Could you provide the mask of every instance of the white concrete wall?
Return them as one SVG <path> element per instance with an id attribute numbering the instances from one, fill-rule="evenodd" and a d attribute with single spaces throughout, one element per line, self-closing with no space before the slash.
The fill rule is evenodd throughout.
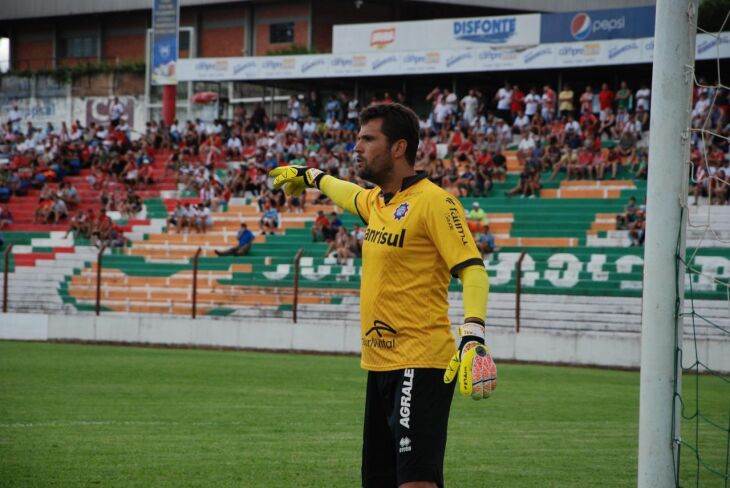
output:
<path id="1" fill-rule="evenodd" d="M 226 347 L 234 348 L 341 353 L 360 353 L 360 332 L 358 323 L 352 322 L 345 323 L 304 321 L 294 324 L 288 319 L 271 319 L 189 318 L 142 315 L 51 315 L 10 313 L 0 315 L 0 340 L 75 340 L 109 342 Z M 601 332 L 546 330 L 526 330 L 516 334 L 513 330 L 495 328 L 490 331 L 488 340 L 495 359 L 501 360 L 573 364 L 610 367 L 638 368 L 640 363 L 640 334 L 627 332 Z M 718 372 L 730 372 L 730 338 L 700 338 L 697 346 L 701 360 Z M 685 367 L 694 361 L 691 344 L 685 339 Z"/>

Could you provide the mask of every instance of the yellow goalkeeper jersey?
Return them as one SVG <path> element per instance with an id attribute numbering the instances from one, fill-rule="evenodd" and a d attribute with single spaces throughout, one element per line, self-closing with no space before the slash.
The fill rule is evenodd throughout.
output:
<path id="1" fill-rule="evenodd" d="M 427 179 L 425 173 L 419 173 L 403 180 L 402 189 L 394 195 L 384 195 L 379 188 L 360 191 L 355 198 L 356 211 L 367 226 L 363 246 L 363 264 L 361 284 L 361 339 L 362 347 L 361 366 L 367 370 L 384 371 L 407 368 L 445 368 L 454 352 L 454 342 L 448 316 L 448 288 L 452 275 L 456 276 L 460 269 L 474 265 L 484 265 L 467 225 L 463 208 L 457 199 Z"/>

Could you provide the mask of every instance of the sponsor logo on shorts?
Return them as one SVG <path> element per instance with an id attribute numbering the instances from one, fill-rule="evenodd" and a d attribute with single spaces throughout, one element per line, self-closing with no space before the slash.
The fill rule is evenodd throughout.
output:
<path id="1" fill-rule="evenodd" d="M 404 370 L 404 377 L 402 387 L 400 403 L 401 405 L 400 412 L 400 418 L 399 423 L 408 430 L 410 427 L 410 423 L 411 405 L 414 370 L 410 368 Z M 408 451 L 410 451 L 410 446 L 408 446 Z"/>
<path id="2" fill-rule="evenodd" d="M 411 445 L 411 441 L 409 437 L 402 437 L 399 442 L 400 446 L 399 452 L 402 453 L 406 452 L 410 452 L 412 449 Z"/>

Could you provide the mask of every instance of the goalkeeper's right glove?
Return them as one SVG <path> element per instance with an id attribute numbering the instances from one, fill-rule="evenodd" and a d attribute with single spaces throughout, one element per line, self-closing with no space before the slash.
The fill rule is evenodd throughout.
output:
<path id="1" fill-rule="evenodd" d="M 326 174 L 320 170 L 315 168 L 308 168 L 304 166 L 283 166 L 274 169 L 269 172 L 269 176 L 274 178 L 273 185 L 277 189 L 284 186 L 284 191 L 286 195 L 297 196 L 303 193 L 307 187 L 318 187 L 320 181 Z"/>
<path id="2" fill-rule="evenodd" d="M 467 322 L 458 329 L 461 340 L 459 348 L 452 358 L 444 374 L 444 382 L 449 383 L 458 376 L 459 389 L 462 395 L 469 396 L 476 400 L 489 397 L 497 385 L 497 370 L 488 347 L 485 342 L 485 326 L 475 322 Z"/>

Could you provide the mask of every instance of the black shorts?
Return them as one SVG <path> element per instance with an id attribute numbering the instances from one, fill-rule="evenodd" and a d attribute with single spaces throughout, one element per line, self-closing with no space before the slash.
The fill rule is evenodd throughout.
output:
<path id="1" fill-rule="evenodd" d="M 446 444 L 448 420 L 455 382 L 448 384 L 443 383 L 444 369 L 406 369 L 383 372 L 369 372 L 366 395 L 363 443 L 362 476 L 362 487 L 393 488 L 410 481 L 432 481 L 443 487 L 443 464 Z"/>

